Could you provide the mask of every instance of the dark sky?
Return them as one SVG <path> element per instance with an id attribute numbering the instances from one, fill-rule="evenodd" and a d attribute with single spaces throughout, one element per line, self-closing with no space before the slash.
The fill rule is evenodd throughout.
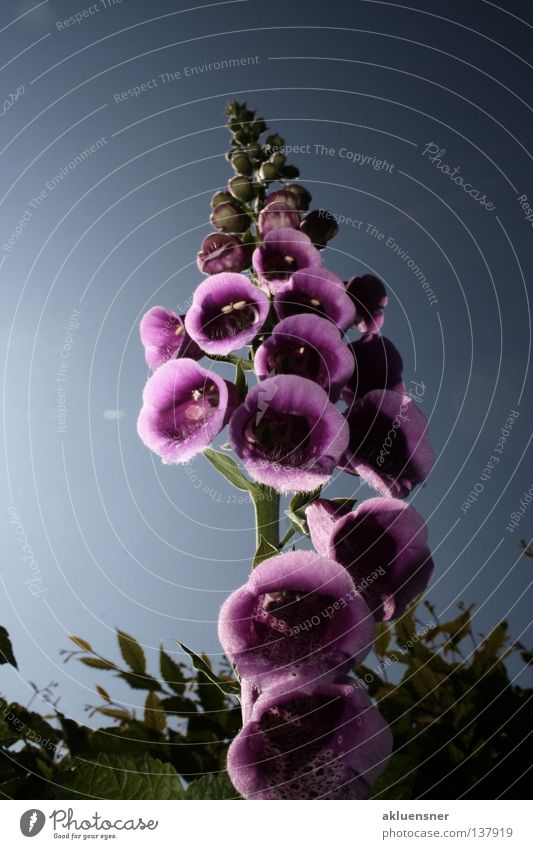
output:
<path id="1" fill-rule="evenodd" d="M 194 255 L 208 230 L 209 197 L 229 179 L 223 111 L 228 98 L 244 99 L 301 151 L 292 156 L 317 205 L 349 220 L 324 255 L 326 264 L 343 278 L 370 271 L 385 279 L 391 297 L 384 332 L 403 352 L 406 382 L 424 382 L 423 405 L 438 458 L 432 475 L 411 500 L 428 521 L 437 570 L 429 595 L 445 619 L 452 617 L 457 600 L 476 603 L 476 629 L 486 632 L 504 617 L 510 619 L 513 635 L 529 644 L 531 560 L 520 556 L 519 538 L 531 536 L 533 507 L 512 532 L 506 527 L 533 483 L 531 456 L 530 310 L 527 292 L 532 272 L 532 222 L 527 220 L 527 202 L 533 207 L 531 89 L 533 11 L 529 2 L 430 1 L 408 6 L 371 0 L 269 4 L 252 0 L 194 5 L 159 1 L 4 3 L 0 4 L 1 358 L 3 366 L 1 623 L 12 633 L 21 673 L 2 667 L 2 690 L 25 702 L 32 695 L 28 682 L 58 681 L 64 710 L 80 718 L 96 677 L 77 663 L 62 667 L 59 651 L 76 632 L 107 653 L 114 626 L 136 634 L 154 663 L 160 639 L 172 650 L 175 638 L 217 656 L 215 623 L 220 602 L 247 577 L 254 540 L 251 506 L 231 504 L 233 491 L 199 457 L 186 468 L 164 467 L 138 440 L 135 425 L 147 372 L 137 330 L 141 314 L 156 303 L 184 311 L 199 278 Z M 370 496 L 354 479 L 337 475 L 327 493 Z M 472 187 L 470 196 L 438 166 L 439 159 Z M 510 414 L 513 423 L 500 453 L 493 454 Z M 429 281 L 434 298 L 429 300 L 415 269 Z M 58 427 L 59 387 L 67 410 Z M 475 488 L 468 511 L 461 507 Z"/>

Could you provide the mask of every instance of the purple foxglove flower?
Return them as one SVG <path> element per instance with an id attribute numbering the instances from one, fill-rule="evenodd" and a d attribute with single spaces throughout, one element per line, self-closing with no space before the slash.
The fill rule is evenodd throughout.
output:
<path id="1" fill-rule="evenodd" d="M 330 319 L 343 331 L 352 326 L 355 315 L 355 308 L 341 281 L 337 276 L 327 269 L 310 267 L 295 272 L 290 278 L 289 282 L 276 293 L 274 305 L 280 319 L 302 313 L 309 313 Z"/>
<path id="2" fill-rule="evenodd" d="M 213 274 L 226 271 L 233 272 L 239 272 L 247 268 L 250 264 L 250 252 L 237 237 L 229 234 L 213 233 L 205 237 L 200 250 L 197 255 L 197 266 L 202 273 Z"/>
<path id="3" fill-rule="evenodd" d="M 309 314 L 301 314 L 284 319 L 275 326 L 272 334 L 256 351 L 254 366 L 258 379 L 262 380 L 278 374 L 292 374 L 307 378 L 319 384 L 329 395 L 331 400 L 336 401 L 352 374 L 354 366 L 353 356 L 342 340 L 338 329 L 328 320 Z"/>
<path id="4" fill-rule="evenodd" d="M 378 333 L 384 322 L 384 309 L 388 302 L 387 292 L 385 286 L 381 280 L 371 273 L 351 278 L 346 284 L 347 291 L 353 300 L 356 307 L 356 317 L 355 324 L 362 333 Z"/>
<path id="5" fill-rule="evenodd" d="M 146 445 L 161 457 L 164 463 L 183 463 L 204 450 L 225 425 L 238 402 L 236 388 L 216 374 L 200 367 L 192 358 L 166 361 L 148 380 L 143 393 L 143 405 L 137 424 L 139 436 Z"/>
<path id="6" fill-rule="evenodd" d="M 245 401 L 232 416 L 229 431 L 230 440 L 234 450 L 255 480 L 284 492 L 313 490 L 328 479 L 348 446 L 348 426 L 346 420 L 329 400 L 324 390 L 316 384 L 299 376 L 279 375 L 261 382 L 249 391 Z"/>
<path id="7" fill-rule="evenodd" d="M 299 212 L 287 204 L 280 202 L 272 202 L 265 206 L 258 215 L 258 231 L 264 236 L 269 232 L 277 229 L 298 228 L 300 221 L 300 217 Z"/>
<path id="8" fill-rule="evenodd" d="M 321 266 L 322 262 L 320 254 L 306 235 L 298 230 L 290 228 L 280 228 L 267 233 L 264 239 L 263 244 L 256 248 L 252 257 L 252 263 L 264 288 L 274 293 L 281 287 L 285 285 L 293 273 L 303 268 L 317 268 Z"/>
<path id="9" fill-rule="evenodd" d="M 197 360 L 204 356 L 202 352 L 186 331 L 183 318 L 172 311 L 156 306 L 149 310 L 144 316 L 140 324 L 140 331 L 141 341 L 145 350 L 145 358 L 148 365 L 153 371 L 169 359 L 186 357 Z"/>
<path id="10" fill-rule="evenodd" d="M 227 760 L 228 772 L 235 787 L 247 799 L 281 800 L 288 799 L 363 799 L 368 797 L 375 781 L 386 765 L 392 751 L 392 736 L 388 725 L 355 679 L 343 677 L 339 681 L 318 686 L 311 694 L 304 690 L 281 692 L 275 689 L 263 693 L 256 701 L 244 726 L 230 746 Z"/>
<path id="11" fill-rule="evenodd" d="M 185 318 L 185 326 L 190 336 L 207 354 L 225 355 L 242 347 L 251 342 L 261 329 L 268 315 L 269 303 L 267 296 L 244 275 L 228 272 L 211 275 L 201 283 L 194 292 L 192 304 Z"/>
<path id="12" fill-rule="evenodd" d="M 374 390 L 357 400 L 346 413 L 350 429 L 350 445 L 340 466 L 346 471 L 358 475 L 384 496 L 405 498 L 416 485 L 424 481 L 433 466 L 434 456 L 428 437 L 426 419 L 409 396 L 387 390 Z"/>
<path id="13" fill-rule="evenodd" d="M 337 234 L 339 227 L 332 215 L 324 209 L 310 211 L 302 220 L 300 226 L 301 231 L 308 235 L 314 245 L 320 249 L 324 248 L 329 241 Z"/>
<path id="14" fill-rule="evenodd" d="M 333 559 L 308 551 L 297 551 L 276 556 L 262 562 L 252 573 L 247 583 L 234 592 L 223 604 L 219 619 L 219 639 L 226 654 L 235 665 L 240 676 L 254 684 L 261 691 L 284 683 L 288 690 L 306 686 L 312 690 L 318 681 L 322 683 L 336 678 L 353 664 L 360 664 L 371 648 L 374 636 L 374 620 L 365 602 L 357 591 L 347 570 Z"/>
<path id="15" fill-rule="evenodd" d="M 351 352 L 354 357 L 355 365 L 352 375 L 341 395 L 347 404 L 351 404 L 354 400 L 363 396 L 370 391 L 378 389 L 389 389 L 402 394 L 405 390 L 405 386 L 402 380 L 403 362 L 400 354 L 394 345 L 385 337 L 378 335 L 366 334 L 359 339 L 349 345 Z"/>
<path id="16" fill-rule="evenodd" d="M 319 553 L 334 559 L 348 570 L 356 587 L 366 601 L 376 620 L 389 620 L 401 616 L 410 602 L 427 587 L 435 569 L 427 543 L 427 530 L 425 522 L 413 507 L 397 499 L 374 498 L 365 501 L 353 511 L 339 517 L 334 511 L 335 504 L 321 499 L 314 501 L 305 512 L 313 544 Z"/>

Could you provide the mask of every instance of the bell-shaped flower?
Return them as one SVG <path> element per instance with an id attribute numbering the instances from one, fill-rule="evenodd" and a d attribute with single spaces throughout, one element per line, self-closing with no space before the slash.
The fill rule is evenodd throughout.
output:
<path id="1" fill-rule="evenodd" d="M 338 329 L 330 321 L 311 314 L 300 314 L 282 320 L 274 328 L 272 334 L 256 351 L 254 365 L 257 377 L 261 380 L 280 374 L 292 374 L 307 378 L 319 384 L 329 395 L 331 400 L 336 401 L 339 397 L 341 391 L 351 378 L 354 367 L 354 361 L 348 346 L 343 342 Z"/>
<path id="2" fill-rule="evenodd" d="M 311 694 L 304 689 L 290 692 L 274 689 L 262 693 L 256 700 L 242 729 L 230 745 L 227 761 L 229 775 L 236 789 L 247 799 L 275 800 L 338 799 L 366 799 L 370 794 L 372 786 L 386 766 L 392 750 L 392 735 L 388 725 L 357 680 L 343 676 L 340 681 L 319 685 Z"/>
<path id="3" fill-rule="evenodd" d="M 253 570 L 246 584 L 235 591 L 223 604 L 219 619 L 219 638 L 226 655 L 235 664 L 238 674 L 262 691 L 271 687 L 285 685 L 289 690 L 306 686 L 312 689 L 319 683 L 338 678 L 339 674 L 360 663 L 371 649 L 374 636 L 374 620 L 365 602 L 357 591 L 347 570 L 331 558 L 309 551 L 294 551 L 269 558 Z"/>
<path id="4" fill-rule="evenodd" d="M 250 265 L 250 252 L 237 236 L 223 233 L 212 233 L 204 238 L 201 248 L 197 255 L 197 266 L 202 273 L 213 274 L 224 272 L 241 272 Z"/>
<path id="5" fill-rule="evenodd" d="M 349 346 L 355 362 L 354 370 L 342 394 L 343 400 L 350 405 L 354 400 L 363 396 L 370 391 L 380 389 L 387 389 L 402 393 L 406 390 L 402 378 L 403 362 L 399 352 L 390 340 L 380 335 L 366 334 Z"/>
<path id="6" fill-rule="evenodd" d="M 381 329 L 384 319 L 384 310 L 388 302 L 387 292 L 384 283 L 377 277 L 371 274 L 352 277 L 346 284 L 346 288 L 356 307 L 356 315 L 355 324 L 362 333 L 377 333 Z"/>
<path id="7" fill-rule="evenodd" d="M 404 498 L 419 484 L 425 480 L 433 466 L 434 458 L 427 431 L 427 421 L 410 396 L 387 390 L 373 390 L 354 403 L 346 412 L 350 430 L 349 447 L 341 464 L 345 471 L 358 475 L 381 494 L 391 497 Z"/>
<path id="8" fill-rule="evenodd" d="M 255 249 L 252 258 L 252 264 L 259 277 L 260 284 L 268 291 L 275 292 L 287 283 L 292 274 L 302 268 L 319 268 L 322 263 L 320 252 L 313 246 L 310 239 L 301 231 L 291 228 L 279 228 L 266 233 L 263 243 Z"/>
<path id="9" fill-rule="evenodd" d="M 194 291 L 192 304 L 185 318 L 185 327 L 192 338 L 206 354 L 225 355 L 242 347 L 251 342 L 261 329 L 268 315 L 269 303 L 267 296 L 244 275 L 228 272 L 208 276 Z"/>
<path id="10" fill-rule="evenodd" d="M 318 552 L 334 559 L 348 570 L 357 591 L 361 593 L 377 621 L 395 619 L 402 615 L 411 601 L 426 588 L 434 572 L 434 567 L 427 541 L 427 525 L 413 507 L 398 499 L 374 498 L 363 502 L 353 511 L 341 516 L 336 513 L 334 502 L 318 499 L 307 508 L 306 516 L 312 541 Z"/>
<path id="11" fill-rule="evenodd" d="M 235 412 L 230 422 L 229 435 L 232 447 L 254 480 L 284 492 L 297 491 L 311 491 L 327 481 L 348 447 L 348 426 L 346 420 L 331 402 L 323 389 L 308 379 L 290 375 L 279 375 L 263 381 L 250 390 L 244 402 Z"/>
<path id="12" fill-rule="evenodd" d="M 303 313 L 308 313 L 330 319 L 341 330 L 346 330 L 353 325 L 355 314 L 355 308 L 352 301 L 346 292 L 343 282 L 332 272 L 323 268 L 308 267 L 294 273 L 286 285 L 279 289 L 275 296 L 275 309 L 280 319 Z"/>
<path id="13" fill-rule="evenodd" d="M 138 434 L 147 447 L 159 455 L 165 464 L 186 462 L 206 448 L 226 424 L 238 401 L 236 387 L 216 374 L 203 368 L 191 359 L 170 360 L 160 366 L 148 380 L 143 393 L 143 404 L 137 425 Z"/>
<path id="14" fill-rule="evenodd" d="M 156 306 L 149 310 L 144 316 L 140 324 L 140 331 L 141 341 L 144 347 L 146 362 L 153 371 L 169 359 L 185 357 L 196 360 L 202 357 L 203 353 L 186 331 L 184 323 L 184 317 L 162 307 Z"/>

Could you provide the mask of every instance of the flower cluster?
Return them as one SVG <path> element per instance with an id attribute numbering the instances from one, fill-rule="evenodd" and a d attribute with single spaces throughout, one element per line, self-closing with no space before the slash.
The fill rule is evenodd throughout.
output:
<path id="1" fill-rule="evenodd" d="M 283 545 L 276 541 L 275 551 L 221 607 L 219 638 L 241 681 L 244 726 L 228 750 L 228 769 L 235 786 L 247 798 L 365 798 L 391 752 L 389 727 L 349 673 L 371 649 L 376 621 L 396 618 L 427 585 L 433 570 L 423 519 L 403 499 L 430 474 L 433 458 L 424 416 L 404 388 L 402 358 L 392 342 L 381 334 L 388 297 L 383 282 L 369 273 L 344 282 L 323 265 L 323 249 L 338 230 L 332 216 L 308 209 L 311 197 L 282 153 L 283 139 L 274 134 L 259 142 L 266 125 L 245 104 L 231 103 L 228 112 L 232 140 L 228 158 L 236 174 L 213 197 L 210 221 L 215 231 L 205 237 L 197 256 L 198 270 L 207 276 L 197 287 L 185 316 L 156 306 L 141 321 L 141 337 L 152 374 L 145 387 L 138 429 L 141 439 L 167 463 L 185 462 L 206 449 L 227 425 L 230 445 L 254 483 L 277 493 L 310 493 L 305 519 L 315 551 L 281 553 Z M 349 511 L 317 495 L 336 469 L 360 477 L 380 494 Z M 222 378 L 213 368 L 220 361 L 237 366 L 235 383 Z M 198 364 L 203 357 L 211 360 L 211 367 Z"/>

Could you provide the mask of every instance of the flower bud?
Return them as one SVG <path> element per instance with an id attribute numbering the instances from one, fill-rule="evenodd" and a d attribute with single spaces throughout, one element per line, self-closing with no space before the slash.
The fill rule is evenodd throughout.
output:
<path id="1" fill-rule="evenodd" d="M 266 138 L 265 145 L 267 147 L 279 148 L 284 146 L 285 140 L 277 133 L 272 134 Z"/>
<path id="2" fill-rule="evenodd" d="M 226 191 L 219 191 L 214 194 L 211 199 L 211 205 L 213 208 L 218 206 L 220 204 L 233 201 L 232 195 Z"/>
<path id="3" fill-rule="evenodd" d="M 228 181 L 228 187 L 232 195 L 241 201 L 246 202 L 250 200 L 254 197 L 254 188 L 252 182 L 245 176 L 239 175 L 232 178 Z"/>
<path id="4" fill-rule="evenodd" d="M 297 229 L 299 225 L 299 212 L 284 203 L 270 203 L 261 210 L 258 219 L 258 226 L 259 232 L 263 235 L 270 231 L 282 228 L 293 228 Z"/>
<path id="5" fill-rule="evenodd" d="M 283 166 L 284 165 L 286 161 L 286 157 L 283 153 L 277 152 L 272 155 L 273 156 L 269 159 L 273 164 L 279 167 Z"/>
<path id="6" fill-rule="evenodd" d="M 234 200 L 231 202 L 227 202 L 217 205 L 213 210 L 210 217 L 210 222 L 216 229 L 231 233 L 238 233 L 246 231 L 250 224 L 250 218 Z"/>
<path id="7" fill-rule="evenodd" d="M 247 152 L 250 157 L 255 160 L 259 160 L 263 158 L 263 154 L 262 149 L 260 145 L 256 143 L 251 143 L 247 145 Z"/>
<path id="8" fill-rule="evenodd" d="M 295 166 L 291 165 L 285 165 L 281 170 L 281 176 L 285 179 L 295 179 L 299 177 L 300 173 L 299 169 Z"/>
<path id="9" fill-rule="evenodd" d="M 253 167 L 247 154 L 242 151 L 232 152 L 230 159 L 232 166 L 238 175 L 250 176 L 253 172 Z"/>
<path id="10" fill-rule="evenodd" d="M 300 229 L 308 236 L 317 248 L 324 248 L 328 242 L 337 234 L 339 228 L 337 223 L 330 213 L 324 210 L 313 210 L 304 217 L 300 225 Z"/>
<path id="11" fill-rule="evenodd" d="M 301 210 L 300 201 L 296 193 L 284 189 L 282 189 L 271 192 L 266 196 L 264 203 L 267 205 L 271 203 L 282 203 L 289 206 L 294 209 Z"/>
<path id="12" fill-rule="evenodd" d="M 270 181 L 274 180 L 278 177 L 279 173 L 279 166 L 275 165 L 271 160 L 263 163 L 259 170 L 259 176 L 262 181 Z"/>
<path id="13" fill-rule="evenodd" d="M 298 197 L 299 201 L 299 210 L 307 210 L 312 198 L 310 193 L 302 185 L 293 183 L 288 183 L 284 185 L 283 190 L 290 191 Z"/>
<path id="14" fill-rule="evenodd" d="M 217 232 L 210 234 L 203 240 L 201 248 L 197 255 L 197 264 L 200 271 L 206 274 L 215 274 L 225 271 L 240 272 L 249 266 L 251 257 L 251 249 L 243 244 L 240 239 L 229 234 Z"/>

